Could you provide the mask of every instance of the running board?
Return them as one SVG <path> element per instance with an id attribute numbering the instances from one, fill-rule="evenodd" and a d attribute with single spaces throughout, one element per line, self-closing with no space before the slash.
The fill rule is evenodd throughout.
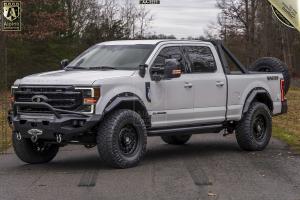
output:
<path id="1" fill-rule="evenodd" d="M 157 129 L 159 128 L 153 129 L 149 129 L 148 132 L 148 136 L 154 136 L 169 135 L 188 134 L 194 134 L 213 133 L 218 133 L 224 128 L 223 124 L 216 124 L 212 125 L 208 125 L 190 126 L 181 127 L 173 128 L 175 127 L 169 128 L 163 128 Z"/>

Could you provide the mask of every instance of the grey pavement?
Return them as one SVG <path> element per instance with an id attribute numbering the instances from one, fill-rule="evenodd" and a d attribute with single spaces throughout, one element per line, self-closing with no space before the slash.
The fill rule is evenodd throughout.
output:
<path id="1" fill-rule="evenodd" d="M 273 138 L 267 149 L 261 152 L 247 152 L 240 150 L 233 135 L 224 137 L 220 134 L 209 134 L 205 135 L 194 135 L 187 145 L 175 146 L 164 144 L 159 137 L 148 138 L 148 150 L 145 158 L 137 167 L 129 169 L 113 169 L 105 166 L 99 158 L 96 148 L 86 149 L 81 146 L 68 146 L 61 149 L 57 157 L 51 163 L 39 165 L 31 165 L 25 164 L 18 159 L 11 149 L 4 154 L 0 155 L 0 200 L 100 200 L 113 199 L 130 200 L 175 199 L 208 200 L 212 199 L 227 200 L 300 200 L 300 157 L 289 150 L 286 144 Z"/>

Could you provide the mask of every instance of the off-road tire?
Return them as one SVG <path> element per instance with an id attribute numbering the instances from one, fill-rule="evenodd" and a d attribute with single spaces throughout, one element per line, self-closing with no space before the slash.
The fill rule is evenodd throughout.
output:
<path id="1" fill-rule="evenodd" d="M 12 140 L 13 148 L 17 156 L 23 161 L 30 164 L 40 164 L 49 162 L 54 159 L 54 158 L 57 154 L 59 150 L 59 146 L 54 144 L 46 144 L 39 140 L 35 143 L 32 142 L 31 139 L 25 138 L 23 138 L 20 140 L 17 139 L 16 133 L 13 133 L 12 138 Z"/>
<path id="2" fill-rule="evenodd" d="M 145 123 L 139 114 L 131 110 L 121 109 L 114 112 L 105 117 L 105 119 L 100 125 L 97 136 L 97 146 L 100 157 L 105 163 L 112 167 L 119 168 L 128 168 L 132 167 L 137 166 L 144 156 L 146 152 L 147 136 Z M 133 152 L 127 155 L 125 154 L 128 149 L 126 148 L 127 142 L 127 136 L 129 137 L 131 142 L 136 141 L 136 146 Z M 125 142 L 124 136 L 126 140 Z"/>
<path id="3" fill-rule="evenodd" d="M 290 86 L 290 75 L 288 70 L 288 66 L 280 60 L 276 58 L 272 57 L 263 57 L 254 62 L 249 68 L 250 71 L 267 72 L 278 72 L 283 74 L 284 82 L 285 80 L 284 91 L 286 95 L 288 91 Z"/>
<path id="4" fill-rule="evenodd" d="M 182 145 L 188 142 L 188 141 L 191 137 L 193 135 L 178 135 L 174 136 L 161 136 L 161 138 L 165 143 L 173 145 Z"/>
<path id="5" fill-rule="evenodd" d="M 244 115 L 242 119 L 239 123 L 236 130 L 236 138 L 239 145 L 243 150 L 252 151 L 260 151 L 266 148 L 270 140 L 272 133 L 272 117 L 269 108 L 265 104 L 257 102 L 253 102 L 248 111 Z M 266 130 L 261 133 L 260 134 L 259 129 Z"/>

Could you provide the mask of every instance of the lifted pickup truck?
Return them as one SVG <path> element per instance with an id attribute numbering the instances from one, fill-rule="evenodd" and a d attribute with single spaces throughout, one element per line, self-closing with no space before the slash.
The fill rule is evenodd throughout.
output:
<path id="1" fill-rule="evenodd" d="M 207 133 L 220 133 L 223 129 L 225 134 L 235 133 L 238 143 L 242 149 L 252 151 L 262 150 L 268 145 L 272 131 L 272 116 L 287 112 L 287 102 L 285 95 L 288 89 L 289 79 L 287 68 L 284 63 L 274 58 L 264 58 L 260 59 L 250 67 L 261 72 L 249 72 L 221 42 L 215 41 L 159 40 L 133 40 L 129 41 L 114 41 L 97 44 L 85 51 L 71 62 L 65 60 L 61 61 L 62 70 L 36 74 L 17 80 L 12 87 L 12 109 L 8 117 L 13 129 L 13 147 L 18 157 L 26 163 L 43 163 L 51 161 L 56 155 L 60 147 L 69 144 L 81 144 L 88 148 L 96 146 L 103 161 L 113 167 L 124 168 L 136 166 L 146 153 L 147 136 L 161 136 L 162 140 L 169 144 L 180 145 L 185 144 L 190 138 L 192 134 Z"/>

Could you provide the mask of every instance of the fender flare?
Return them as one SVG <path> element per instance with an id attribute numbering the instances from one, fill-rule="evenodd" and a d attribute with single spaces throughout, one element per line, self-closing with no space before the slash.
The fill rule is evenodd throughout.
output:
<path id="1" fill-rule="evenodd" d="M 268 98 L 267 102 L 268 101 L 272 102 L 271 107 L 267 106 L 271 109 L 272 112 L 273 108 L 273 102 L 271 97 L 269 93 L 266 89 L 262 88 L 254 88 L 254 89 L 250 91 L 246 99 L 243 110 L 242 114 L 245 114 L 249 109 L 251 104 L 255 99 L 258 95 L 263 94 L 267 96 Z"/>
<path id="2" fill-rule="evenodd" d="M 145 112 L 139 114 L 143 115 L 141 116 L 145 121 L 146 125 L 151 125 L 151 118 L 145 105 L 141 99 L 136 95 L 132 93 L 123 93 L 116 96 L 109 101 L 104 110 L 104 115 L 112 111 L 116 108 L 123 103 L 132 103 L 134 109 L 134 103 L 137 103 L 137 106 Z"/>
<path id="3" fill-rule="evenodd" d="M 141 99 L 136 96 L 137 95 L 132 96 L 128 96 L 118 95 L 116 97 L 112 98 L 105 108 L 104 111 L 104 113 L 107 113 L 111 111 L 120 104 L 124 102 L 137 102 L 135 101 L 139 102 L 146 110 L 146 108 L 144 104 L 141 100 Z"/>

